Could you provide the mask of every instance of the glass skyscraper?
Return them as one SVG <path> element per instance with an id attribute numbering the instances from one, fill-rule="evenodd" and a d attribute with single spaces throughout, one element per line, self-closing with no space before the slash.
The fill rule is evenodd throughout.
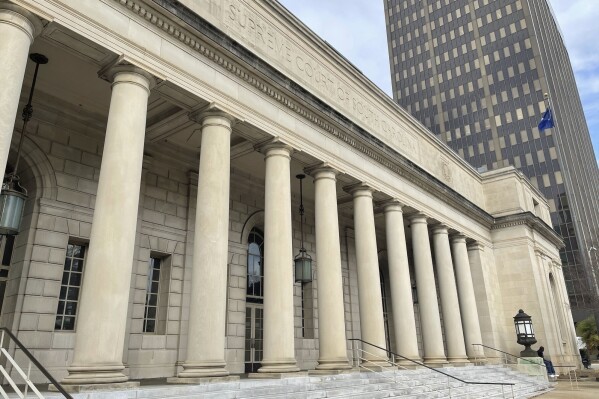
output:
<path id="1" fill-rule="evenodd" d="M 512 165 L 521 170 L 548 199 L 554 228 L 564 239 L 565 247 L 561 252 L 563 269 L 575 321 L 595 311 L 599 314 L 599 301 L 596 271 L 599 267 L 599 172 L 568 54 L 560 31 L 548 0 L 385 0 L 385 7 L 394 99 L 431 130 L 438 137 L 481 172 Z M 551 106 L 556 127 L 540 131 L 537 126 L 549 102 Z M 544 101 L 545 92 L 549 95 L 548 102 Z"/>

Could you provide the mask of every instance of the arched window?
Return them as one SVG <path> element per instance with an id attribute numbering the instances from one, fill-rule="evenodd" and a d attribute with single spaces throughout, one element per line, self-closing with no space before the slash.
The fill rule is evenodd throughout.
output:
<path id="1" fill-rule="evenodd" d="M 263 303 L 263 291 L 264 269 L 263 247 L 264 243 L 263 232 L 257 228 L 253 228 L 250 232 L 248 238 L 248 249 L 247 272 L 247 281 L 246 302 Z"/>

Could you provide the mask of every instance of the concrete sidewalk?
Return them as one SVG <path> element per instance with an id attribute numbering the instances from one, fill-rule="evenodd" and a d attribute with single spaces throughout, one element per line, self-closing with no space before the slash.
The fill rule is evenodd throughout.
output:
<path id="1" fill-rule="evenodd" d="M 572 389 L 570 382 L 567 380 L 559 380 L 554 390 L 536 397 L 546 399 L 595 399 L 599 398 L 599 381 L 592 380 L 578 381 L 578 390 L 574 382 L 574 389 Z"/>

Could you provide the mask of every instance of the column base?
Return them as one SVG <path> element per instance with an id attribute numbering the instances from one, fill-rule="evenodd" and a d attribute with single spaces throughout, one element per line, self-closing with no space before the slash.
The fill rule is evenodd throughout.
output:
<path id="1" fill-rule="evenodd" d="M 447 360 L 451 365 L 456 366 L 464 366 L 470 364 L 470 362 L 465 356 L 463 357 L 448 357 Z"/>
<path id="2" fill-rule="evenodd" d="M 259 368 L 258 373 L 249 373 L 247 378 L 254 379 L 279 379 L 292 378 L 303 377 L 308 376 L 308 372 L 298 372 L 300 371 L 292 372 L 261 372 Z"/>
<path id="3" fill-rule="evenodd" d="M 422 367 L 418 364 L 404 359 L 399 359 L 395 362 L 400 366 L 406 368 L 415 368 Z M 423 360 L 419 357 L 415 358 L 410 358 L 410 359 L 423 364 Z"/>
<path id="4" fill-rule="evenodd" d="M 443 357 L 427 357 L 425 356 L 423 360 L 424 364 L 431 367 L 442 367 L 448 364 L 447 358 Z"/>
<path id="5" fill-rule="evenodd" d="M 128 377 L 121 372 L 125 368 L 121 363 L 120 365 L 90 366 L 77 366 L 75 365 L 67 368 L 69 375 L 62 380 L 62 385 L 76 385 L 83 386 L 99 384 L 112 384 L 125 383 L 128 381 Z"/>
<path id="6" fill-rule="evenodd" d="M 189 378 L 198 378 L 221 377 L 225 377 L 229 375 L 229 371 L 225 369 L 226 363 L 221 361 L 215 361 L 211 362 L 207 362 L 195 363 L 189 363 L 187 362 L 183 364 L 183 370 L 179 372 L 176 378 L 182 379 Z"/>
<path id="7" fill-rule="evenodd" d="M 490 362 L 485 358 L 487 357 L 469 357 L 468 359 L 470 363 L 474 364 L 478 364 L 483 365 L 487 364 Z"/>
<path id="8" fill-rule="evenodd" d="M 288 359 L 290 360 L 268 361 L 263 360 L 261 364 L 262 366 L 258 371 L 258 373 L 273 373 L 277 374 L 282 373 L 292 373 L 300 371 L 299 367 L 298 367 L 295 359 Z"/>
<path id="9" fill-rule="evenodd" d="M 319 358 L 318 363 L 320 363 L 316 366 L 316 370 L 342 370 L 351 369 L 351 365 L 349 364 L 349 360 L 346 358 L 341 358 L 337 359 L 332 359 L 324 360 L 326 359 L 320 360 Z"/>
<path id="10" fill-rule="evenodd" d="M 167 378 L 167 384 L 190 384 L 197 385 L 213 383 L 218 383 L 235 381 L 239 380 L 240 377 L 236 375 L 230 376 L 218 377 L 173 377 Z"/>
<path id="11" fill-rule="evenodd" d="M 69 393 L 75 393 L 86 392 L 101 391 L 126 390 L 135 389 L 139 387 L 141 383 L 134 381 L 127 381 L 129 382 L 113 383 L 83 384 L 62 384 L 62 388 Z M 49 392 L 59 392 L 57 388 L 51 383 L 48 387 Z"/>

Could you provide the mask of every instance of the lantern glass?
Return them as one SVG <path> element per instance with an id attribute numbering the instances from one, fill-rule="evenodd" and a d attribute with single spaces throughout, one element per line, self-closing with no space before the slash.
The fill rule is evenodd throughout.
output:
<path id="1" fill-rule="evenodd" d="M 312 281 L 312 260 L 307 254 L 301 253 L 300 256 L 296 257 L 294 261 L 295 265 L 295 281 L 305 283 Z"/>
<path id="2" fill-rule="evenodd" d="M 20 225 L 22 219 L 25 201 L 27 197 L 26 195 L 17 191 L 10 189 L 3 189 L 0 195 L 0 235 L 14 235 L 18 234 Z"/>

